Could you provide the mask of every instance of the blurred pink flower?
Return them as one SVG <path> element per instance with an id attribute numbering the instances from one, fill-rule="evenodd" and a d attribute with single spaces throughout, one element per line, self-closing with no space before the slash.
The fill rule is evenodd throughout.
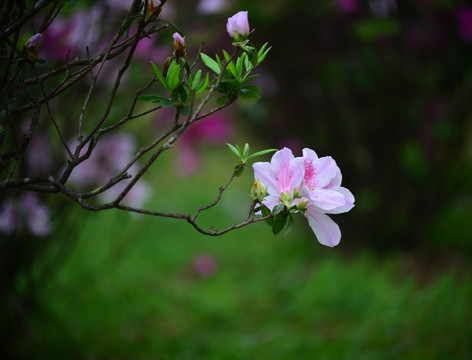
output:
<path id="1" fill-rule="evenodd" d="M 207 117 L 189 126 L 181 136 L 178 143 L 180 151 L 178 165 L 178 170 L 181 176 L 186 176 L 197 171 L 201 161 L 201 156 L 197 147 L 201 144 L 220 145 L 225 143 L 232 131 L 227 114 L 223 112 L 218 112 Z"/>
<path id="2" fill-rule="evenodd" d="M 111 178 L 115 176 L 132 160 L 136 146 L 135 139 L 131 135 L 122 133 L 111 134 L 100 139 L 90 157 L 74 169 L 69 180 L 82 188 L 94 185 L 105 185 Z M 138 181 L 125 197 L 125 201 L 130 205 L 136 207 L 140 207 L 149 197 L 151 191 L 148 185 L 142 180 Z M 99 195 L 103 201 L 112 201 L 128 184 L 129 180 L 124 180 Z M 138 166 L 135 164 L 127 171 L 131 175 L 135 174 Z M 86 152 L 86 148 L 81 150 L 81 155 Z"/>
<path id="3" fill-rule="evenodd" d="M 359 6 L 359 4 L 357 0 L 335 0 L 335 3 L 338 9 L 343 12 L 350 13 L 355 12 L 358 10 Z"/>
<path id="4" fill-rule="evenodd" d="M 461 9 L 457 14 L 457 19 L 459 35 L 462 40 L 466 43 L 472 43 L 472 6 L 466 6 Z"/>
<path id="5" fill-rule="evenodd" d="M 203 252 L 195 255 L 192 261 L 192 268 L 194 272 L 198 277 L 202 278 L 206 278 L 212 275 L 216 272 L 218 268 L 218 264 L 214 256 L 208 253 Z"/>
<path id="6" fill-rule="evenodd" d="M 228 19 L 227 24 L 227 30 L 230 36 L 234 38 L 241 36 L 246 37 L 250 32 L 250 28 L 248 20 L 248 11 L 240 11 Z"/>
<path id="7" fill-rule="evenodd" d="M 40 202 L 38 196 L 33 193 L 27 192 L 22 194 L 16 202 L 10 197 L 6 198 L 3 202 L 0 209 L 0 231 L 10 236 L 14 232 L 21 232 L 25 228 L 32 234 L 36 236 L 46 236 L 52 234 L 52 224 L 50 218 L 50 212 L 48 207 Z"/>
<path id="8" fill-rule="evenodd" d="M 197 11 L 203 14 L 212 14 L 220 12 L 224 10 L 229 6 L 231 1 L 229 0 L 201 0 L 198 5 L 197 7 Z"/>

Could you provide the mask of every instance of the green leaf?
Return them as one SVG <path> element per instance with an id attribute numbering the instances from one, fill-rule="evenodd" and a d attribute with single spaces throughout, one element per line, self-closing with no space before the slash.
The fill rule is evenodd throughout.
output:
<path id="1" fill-rule="evenodd" d="M 229 101 L 229 97 L 225 95 L 225 96 L 220 97 L 216 99 L 216 102 L 218 106 L 222 106 L 228 102 Z"/>
<path id="2" fill-rule="evenodd" d="M 155 95 L 142 95 L 138 97 L 140 100 L 150 102 L 158 102 L 162 99 L 163 99 L 162 97 Z"/>
<path id="3" fill-rule="evenodd" d="M 290 213 L 288 216 L 288 222 L 287 227 L 284 233 L 284 236 L 286 236 L 293 230 L 293 226 L 294 222 L 293 217 Z"/>
<path id="4" fill-rule="evenodd" d="M 231 144 L 227 143 L 226 144 L 229 148 L 238 158 L 239 159 L 241 159 L 241 155 L 236 147 Z"/>
<path id="5" fill-rule="evenodd" d="M 274 217 L 277 216 L 282 213 L 286 210 L 286 206 L 282 204 L 277 204 L 279 205 L 275 205 L 272 211 L 272 214 Z"/>
<path id="6" fill-rule="evenodd" d="M 261 206 L 261 213 L 263 217 L 269 216 L 271 213 L 270 209 L 266 206 L 263 203 Z"/>
<path id="7" fill-rule="evenodd" d="M 249 76 L 243 78 L 245 79 L 241 82 L 240 86 L 242 86 L 246 85 L 246 84 L 259 76 L 259 74 L 256 74 L 254 75 Z"/>
<path id="8" fill-rule="evenodd" d="M 278 151 L 278 149 L 266 149 L 268 150 L 263 150 L 250 155 L 250 156 L 247 157 L 247 161 L 248 160 L 255 157 L 267 154 L 269 153 Z"/>
<path id="9" fill-rule="evenodd" d="M 207 73 L 203 81 L 195 90 L 195 94 L 198 94 L 207 89 L 209 82 L 209 74 Z"/>
<path id="10" fill-rule="evenodd" d="M 178 104 L 178 100 L 163 99 L 161 100 L 160 101 L 160 105 L 163 107 L 172 107 Z"/>
<path id="11" fill-rule="evenodd" d="M 269 43 L 265 43 L 261 48 L 258 53 L 258 58 L 257 65 L 259 65 L 265 58 L 268 53 L 272 47 L 266 48 L 268 44 Z"/>
<path id="12" fill-rule="evenodd" d="M 247 158 L 248 155 L 250 150 L 248 143 L 245 143 L 244 149 L 243 152 L 243 158 Z"/>
<path id="13" fill-rule="evenodd" d="M 169 68 L 166 79 L 167 79 L 167 81 L 168 87 L 170 91 L 176 88 L 178 85 L 180 81 L 180 77 L 181 69 L 179 63 L 178 65 L 174 59 L 169 67 Z"/>
<path id="14" fill-rule="evenodd" d="M 160 71 L 156 65 L 151 61 L 151 64 L 158 79 L 165 88 L 169 90 L 169 88 L 166 79 L 165 79 Z"/>
<path id="15" fill-rule="evenodd" d="M 207 55 L 203 53 L 200 53 L 201 58 L 205 65 L 218 75 L 219 75 L 221 70 L 220 67 L 217 62 L 212 59 Z"/>
<path id="16" fill-rule="evenodd" d="M 235 64 L 232 62 L 234 61 L 230 61 L 231 57 L 224 49 L 223 52 L 225 59 L 228 63 L 228 68 L 231 72 L 234 77 L 237 78 L 238 78 L 238 73 Z"/>
<path id="17" fill-rule="evenodd" d="M 201 70 L 198 70 L 196 74 L 194 80 L 193 78 L 191 87 L 192 89 L 196 89 L 200 81 L 202 72 Z"/>
<path id="18" fill-rule="evenodd" d="M 188 106 L 182 106 L 178 107 L 178 110 L 181 115 L 186 116 L 190 115 L 190 107 Z"/>
<path id="19" fill-rule="evenodd" d="M 248 100 L 256 100 L 261 98 L 261 97 L 258 92 L 256 93 L 244 88 L 243 88 L 238 91 L 238 97 Z"/>
<path id="20" fill-rule="evenodd" d="M 238 170 L 235 175 L 236 177 L 240 177 L 243 174 L 244 170 L 244 166 L 240 165 L 238 165 L 235 167 L 235 171 L 237 168 Z"/>
<path id="21" fill-rule="evenodd" d="M 278 234 L 284 227 L 287 221 L 288 215 L 289 217 L 289 213 L 288 211 L 284 211 L 273 218 L 272 231 L 274 235 Z"/>
<path id="22" fill-rule="evenodd" d="M 172 92 L 171 96 L 172 98 L 179 97 L 182 103 L 186 103 L 188 96 L 187 92 L 185 88 L 185 84 L 182 80 L 178 85 Z"/>

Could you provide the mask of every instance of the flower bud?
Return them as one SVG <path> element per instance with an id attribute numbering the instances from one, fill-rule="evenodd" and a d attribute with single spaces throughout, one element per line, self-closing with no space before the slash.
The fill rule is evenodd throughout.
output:
<path id="1" fill-rule="evenodd" d="M 239 41 L 241 37 L 245 38 L 250 33 L 250 29 L 248 21 L 248 11 L 240 11 L 228 19 L 227 24 L 227 30 L 230 36 L 237 41 Z"/>
<path id="2" fill-rule="evenodd" d="M 27 61 L 31 63 L 33 63 L 37 60 L 38 56 L 38 46 L 42 36 L 40 33 L 37 33 L 27 40 L 27 41 L 23 49 L 24 55 Z"/>
<path id="3" fill-rule="evenodd" d="M 149 17 L 154 16 L 152 17 L 157 17 L 160 13 L 162 9 L 162 5 L 163 6 L 159 0 L 148 0 L 147 3 L 146 14 L 146 18 L 149 19 Z"/>
<path id="4" fill-rule="evenodd" d="M 182 37 L 179 33 L 175 32 L 173 35 L 174 43 L 174 55 L 177 57 L 181 57 L 185 56 L 186 52 L 186 44 L 185 37 Z"/>
<path id="5" fill-rule="evenodd" d="M 251 190 L 251 196 L 253 200 L 257 200 L 261 203 L 267 194 L 267 186 L 263 186 L 258 179 L 254 182 L 252 189 Z"/>

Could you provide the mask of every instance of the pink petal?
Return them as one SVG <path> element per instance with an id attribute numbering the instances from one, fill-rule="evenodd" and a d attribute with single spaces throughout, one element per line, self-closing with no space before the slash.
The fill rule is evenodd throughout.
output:
<path id="1" fill-rule="evenodd" d="M 302 160 L 302 158 L 295 159 L 291 150 L 287 148 L 284 148 L 274 154 L 271 160 L 271 164 L 274 172 L 276 185 L 279 192 L 284 192 L 289 191 L 291 194 L 296 187 L 299 187 L 303 179 L 303 174 L 301 170 L 299 165 Z"/>
<path id="2" fill-rule="evenodd" d="M 315 187 L 322 188 L 329 188 L 333 186 L 340 186 L 342 178 L 340 170 L 336 163 L 334 159 L 329 156 L 320 158 L 314 165 L 315 169 L 315 175 L 317 186 Z"/>
<path id="3" fill-rule="evenodd" d="M 328 211 L 326 211 L 326 213 L 333 214 L 345 213 L 352 209 L 354 206 L 355 199 L 353 195 L 347 188 L 341 187 L 332 188 L 332 190 L 334 190 L 343 195 L 345 199 L 345 204 L 341 206 L 335 208 Z"/>
<path id="4" fill-rule="evenodd" d="M 311 191 L 307 191 L 305 186 L 301 191 L 302 195 L 307 197 L 313 205 L 322 210 L 322 212 L 326 212 L 346 205 L 346 201 L 345 196 L 341 193 L 337 191 L 330 189 L 315 189 Z"/>
<path id="5" fill-rule="evenodd" d="M 263 185 L 268 187 L 267 191 L 270 194 L 279 194 L 278 187 L 275 181 L 275 177 L 273 169 L 269 162 L 259 162 L 253 164 L 254 174 L 255 179 L 260 181 Z"/>
<path id="6" fill-rule="evenodd" d="M 280 202 L 280 196 L 278 195 L 269 195 L 264 199 L 263 204 L 267 207 L 272 211 L 275 205 L 279 204 Z"/>
<path id="7" fill-rule="evenodd" d="M 308 207 L 308 209 L 305 213 L 305 216 L 308 220 L 310 226 L 316 236 L 318 241 L 323 245 L 333 247 L 339 244 L 341 238 L 341 234 L 340 230 L 338 226 L 330 217 L 325 214 L 316 211 L 314 207 Z"/>

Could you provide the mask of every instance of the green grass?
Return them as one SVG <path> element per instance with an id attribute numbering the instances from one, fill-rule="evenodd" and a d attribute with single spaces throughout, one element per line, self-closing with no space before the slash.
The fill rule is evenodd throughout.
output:
<path id="1" fill-rule="evenodd" d="M 295 230 L 288 236 L 272 236 L 267 224 L 259 223 L 217 238 L 202 236 L 184 222 L 165 218 L 134 217 L 118 212 L 87 213 L 77 210 L 77 228 L 59 230 L 59 234 L 77 234 L 77 245 L 57 274 L 41 291 L 41 311 L 33 318 L 32 330 L 48 359 L 88 358 L 119 359 L 379 359 L 466 359 L 472 357 L 472 296 L 471 269 L 467 266 L 459 278 L 453 270 L 443 269 L 427 281 L 420 281 L 420 275 L 401 255 L 379 258 L 367 252 L 344 254 L 342 244 L 350 240 L 344 237 L 339 248 L 330 249 L 318 245 L 302 217 L 296 221 Z M 148 207 L 172 211 L 193 209 L 214 196 L 234 164 L 224 164 L 227 153 L 213 155 L 219 165 L 205 165 L 212 177 L 201 176 L 175 184 L 171 169 L 165 162 L 166 178 L 153 175 L 156 194 Z M 203 219 L 203 223 L 230 224 L 243 217 L 252 178 L 252 170 L 247 172 L 228 193 L 223 204 Z M 208 278 L 198 277 L 191 265 L 195 255 L 203 252 L 211 254 L 218 263 L 218 270 Z"/>

